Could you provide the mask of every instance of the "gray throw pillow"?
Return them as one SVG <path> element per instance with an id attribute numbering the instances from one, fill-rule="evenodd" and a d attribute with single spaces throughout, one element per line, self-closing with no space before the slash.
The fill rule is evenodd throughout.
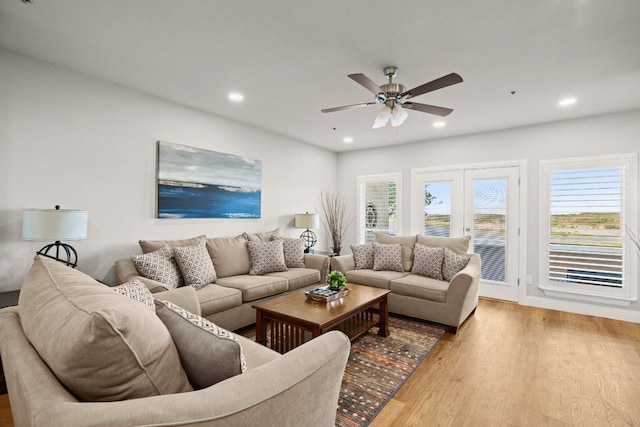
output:
<path id="1" fill-rule="evenodd" d="M 250 261 L 250 275 L 259 275 L 272 272 L 276 272 L 287 271 L 288 269 L 286 265 L 284 255 L 283 242 L 279 240 L 264 242 L 248 241 L 247 244 Z"/>
<path id="2" fill-rule="evenodd" d="M 187 284 L 193 287 L 197 290 L 213 282 L 217 279 L 215 269 L 208 251 L 206 247 L 206 241 L 204 240 L 197 245 L 182 247 L 177 247 L 173 248 L 174 256 Z"/>
<path id="3" fill-rule="evenodd" d="M 444 279 L 445 280 L 450 282 L 454 275 L 466 267 L 470 259 L 470 257 L 466 255 L 461 255 L 456 253 L 448 248 L 444 248 L 444 258 L 442 272 Z"/>
<path id="4" fill-rule="evenodd" d="M 394 271 L 403 272 L 404 270 L 402 260 L 402 246 L 400 243 L 394 244 L 389 244 L 373 243 L 374 251 L 374 263 L 373 270 L 380 271 Z"/>
<path id="5" fill-rule="evenodd" d="M 196 389 L 205 388 L 238 374 L 245 372 L 247 368 L 241 345 L 232 333 L 199 316 L 189 312 L 170 302 L 166 301 L 155 300 L 157 314 L 169 331 L 177 349 L 183 367 L 192 386 Z"/>
<path id="6" fill-rule="evenodd" d="M 133 279 L 120 285 L 110 288 L 115 292 L 128 297 L 133 300 L 142 304 L 155 313 L 155 306 L 153 301 L 153 297 L 146 285 L 137 279 Z"/>
<path id="7" fill-rule="evenodd" d="M 428 247 L 420 244 L 416 244 L 414 250 L 414 259 L 411 273 L 439 280 L 443 280 L 442 269 L 444 254 L 444 248 L 438 248 Z"/>
<path id="8" fill-rule="evenodd" d="M 352 251 L 355 265 L 355 269 L 372 269 L 374 265 L 374 248 L 372 242 L 367 244 L 351 245 L 350 247 Z"/>
<path id="9" fill-rule="evenodd" d="M 140 255 L 133 255 L 131 258 L 138 272 L 145 277 L 164 284 L 169 288 L 176 288 L 183 285 L 184 282 L 178 266 L 173 256 L 173 250 L 166 245 L 158 250 Z"/>
<path id="10" fill-rule="evenodd" d="M 298 238 L 286 238 L 278 236 L 272 236 L 270 240 L 278 240 L 282 241 L 285 261 L 286 266 L 289 268 L 305 268 L 304 259 L 304 251 L 305 247 L 303 239 Z"/>

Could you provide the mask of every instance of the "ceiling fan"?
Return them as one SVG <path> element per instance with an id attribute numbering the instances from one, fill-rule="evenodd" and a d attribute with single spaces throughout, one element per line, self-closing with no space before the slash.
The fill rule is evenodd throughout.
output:
<path id="1" fill-rule="evenodd" d="M 454 109 L 407 101 L 412 98 L 426 93 L 462 82 L 462 77 L 455 72 L 408 90 L 400 83 L 393 83 L 393 79 L 397 74 L 398 70 L 397 66 L 386 66 L 383 71 L 388 79 L 388 83 L 380 86 L 362 73 L 351 74 L 347 76 L 376 95 L 375 101 L 331 108 L 321 110 L 323 113 L 327 113 L 379 104 L 384 104 L 374 122 L 373 129 L 383 127 L 390 121 L 393 127 L 400 126 L 406 119 L 408 115 L 405 109 L 411 109 L 444 117 L 451 113 Z"/>

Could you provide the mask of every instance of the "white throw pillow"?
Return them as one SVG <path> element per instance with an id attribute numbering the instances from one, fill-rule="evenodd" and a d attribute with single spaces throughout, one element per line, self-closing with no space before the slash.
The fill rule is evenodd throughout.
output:
<path id="1" fill-rule="evenodd" d="M 111 288 L 115 292 L 128 297 L 142 304 L 155 313 L 155 306 L 153 301 L 153 297 L 150 291 L 145 284 L 136 279 L 135 279 Z"/>

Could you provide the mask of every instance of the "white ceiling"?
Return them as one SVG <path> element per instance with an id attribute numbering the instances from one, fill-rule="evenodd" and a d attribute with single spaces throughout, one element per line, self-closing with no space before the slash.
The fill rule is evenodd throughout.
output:
<path id="1" fill-rule="evenodd" d="M 443 137 L 640 108 L 640 0 L 403 0 L 399 1 L 353 0 L 302 1 L 298 0 L 34 0 L 30 5 L 18 0 L 0 0 L 0 47 L 18 53 L 339 152 Z M 321 108 L 373 101 L 373 94 L 346 77 L 352 73 L 364 73 L 379 84 L 387 83 L 381 69 L 389 64 L 400 67 L 396 81 L 410 88 L 455 71 L 465 79 L 463 83 L 417 97 L 413 101 L 454 108 L 443 129 L 431 127 L 439 117 L 411 110 L 405 124 L 398 128 L 370 129 L 380 106 L 323 114 Z M 227 101 L 229 91 L 241 91 L 246 97 L 241 105 Z M 573 107 L 558 108 L 558 99 L 571 95 L 579 100 Z M 346 135 L 355 139 L 349 146 L 341 141 Z"/>

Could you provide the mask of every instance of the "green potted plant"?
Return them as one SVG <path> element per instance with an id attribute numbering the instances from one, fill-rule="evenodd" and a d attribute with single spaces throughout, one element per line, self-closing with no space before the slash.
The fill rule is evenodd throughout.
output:
<path id="1" fill-rule="evenodd" d="M 327 282 L 331 290 L 335 290 L 340 291 L 345 287 L 346 283 L 346 278 L 342 272 L 336 270 L 332 270 L 327 276 Z"/>

